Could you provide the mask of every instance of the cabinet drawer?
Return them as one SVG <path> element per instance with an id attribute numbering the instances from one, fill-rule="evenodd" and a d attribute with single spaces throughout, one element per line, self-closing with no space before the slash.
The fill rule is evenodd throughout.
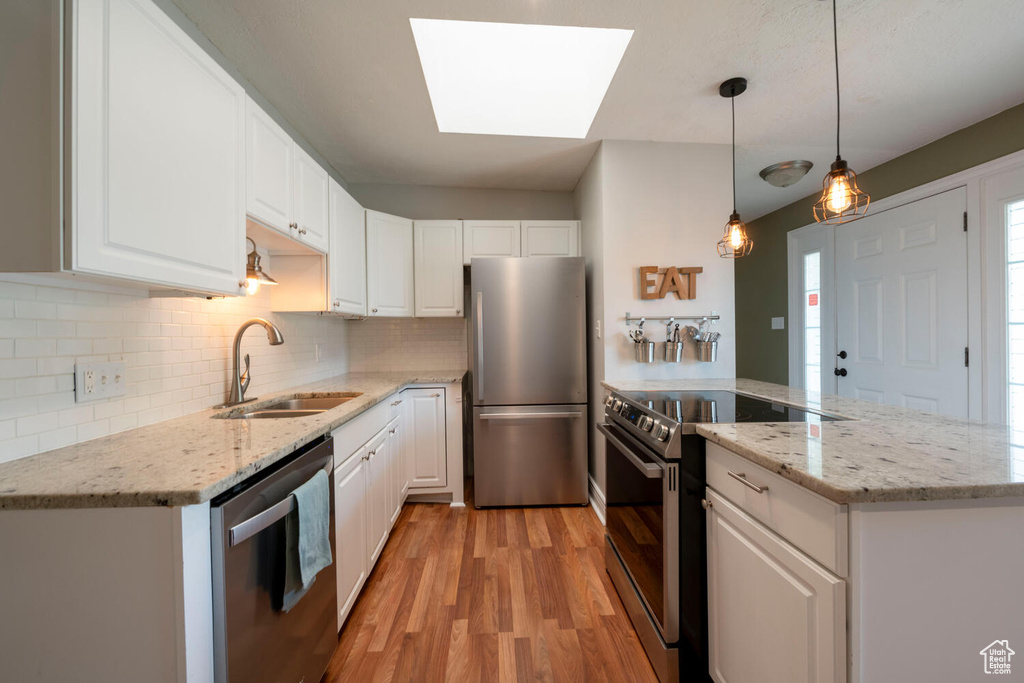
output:
<path id="1" fill-rule="evenodd" d="M 847 507 L 832 502 L 716 444 L 707 442 L 707 484 L 745 512 L 758 520 L 842 578 L 847 576 L 848 536 Z"/>

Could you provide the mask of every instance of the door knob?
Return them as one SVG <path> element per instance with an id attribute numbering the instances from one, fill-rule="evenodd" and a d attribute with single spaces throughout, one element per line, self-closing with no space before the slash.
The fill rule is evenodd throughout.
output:
<path id="1" fill-rule="evenodd" d="M 845 377 L 848 375 L 848 371 L 844 368 L 837 368 L 833 371 L 836 376 Z"/>
<path id="2" fill-rule="evenodd" d="M 845 350 L 841 350 L 837 355 L 840 359 L 845 359 L 849 356 Z"/>

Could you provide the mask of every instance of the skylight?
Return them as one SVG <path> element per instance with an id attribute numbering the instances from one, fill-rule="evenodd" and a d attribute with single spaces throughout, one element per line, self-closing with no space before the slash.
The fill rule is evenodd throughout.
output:
<path id="1" fill-rule="evenodd" d="M 633 30 L 422 19 L 410 20 L 439 132 L 569 138 L 585 138 L 633 33 Z"/>

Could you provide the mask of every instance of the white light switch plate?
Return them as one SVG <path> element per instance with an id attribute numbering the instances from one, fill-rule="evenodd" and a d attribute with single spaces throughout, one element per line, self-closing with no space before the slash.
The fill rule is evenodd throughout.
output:
<path id="1" fill-rule="evenodd" d="M 126 364 L 123 360 L 114 362 L 81 364 L 75 364 L 75 388 L 76 402 L 86 402 L 126 395 Z"/>
<path id="2" fill-rule="evenodd" d="M 771 329 L 776 330 L 780 330 L 785 329 L 785 317 L 773 317 L 771 320 Z"/>

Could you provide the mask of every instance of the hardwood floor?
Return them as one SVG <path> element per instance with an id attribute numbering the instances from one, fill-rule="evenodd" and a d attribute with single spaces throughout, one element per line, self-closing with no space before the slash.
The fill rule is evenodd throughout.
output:
<path id="1" fill-rule="evenodd" d="M 377 681 L 466 681 L 597 681 L 658 682 L 603 565 L 603 527 L 590 507 L 475 510 L 468 495 L 466 508 L 452 508 L 447 505 L 410 504 L 405 507 L 378 562 L 348 620 L 324 679 L 327 683 Z"/>

